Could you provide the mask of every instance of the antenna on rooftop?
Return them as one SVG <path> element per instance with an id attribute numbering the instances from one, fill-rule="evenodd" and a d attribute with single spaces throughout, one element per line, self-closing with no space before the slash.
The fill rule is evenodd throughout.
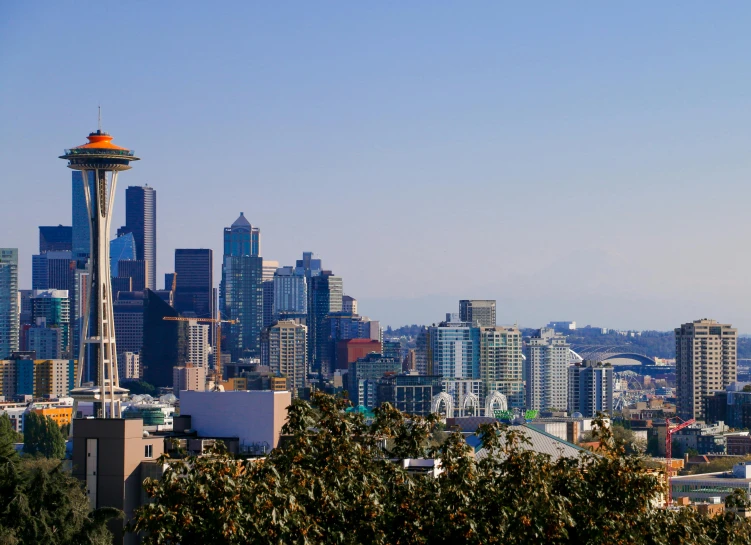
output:
<path id="1" fill-rule="evenodd" d="M 100 133 L 102 129 L 101 116 L 101 105 L 99 105 L 98 108 L 98 130 Z"/>

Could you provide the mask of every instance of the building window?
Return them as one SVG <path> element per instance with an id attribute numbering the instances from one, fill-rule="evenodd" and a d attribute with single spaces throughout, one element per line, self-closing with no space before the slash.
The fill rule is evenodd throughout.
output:
<path id="1" fill-rule="evenodd" d="M 145 445 L 145 458 L 152 458 L 153 451 L 152 450 L 153 447 L 150 443 L 149 445 Z"/>

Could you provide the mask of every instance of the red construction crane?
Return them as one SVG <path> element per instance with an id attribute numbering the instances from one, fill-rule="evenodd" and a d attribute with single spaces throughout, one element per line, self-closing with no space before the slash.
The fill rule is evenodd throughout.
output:
<path id="1" fill-rule="evenodd" d="M 674 417 L 672 418 L 666 418 L 666 477 L 667 491 L 666 496 L 667 500 L 665 506 L 669 506 L 671 502 L 671 497 L 670 474 L 672 467 L 671 463 L 672 457 L 672 435 L 676 432 L 687 427 L 697 421 L 694 419 L 684 421 L 678 417 Z M 679 420 L 674 427 L 671 428 L 671 420 Z"/>

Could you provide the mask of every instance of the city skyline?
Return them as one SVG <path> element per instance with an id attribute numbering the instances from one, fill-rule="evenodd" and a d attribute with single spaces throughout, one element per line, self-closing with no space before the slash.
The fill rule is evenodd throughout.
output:
<path id="1" fill-rule="evenodd" d="M 35 215 L 13 206 L 0 220 L 4 247 L 19 248 L 19 288 L 29 289 L 39 225 L 71 225 L 69 177 L 55 162 L 60 147 L 95 127 L 97 103 L 103 105 L 103 125 L 147 158 L 126 185 L 150 185 L 159 192 L 157 283 L 170 271 L 175 248 L 209 248 L 221 256 L 220 228 L 242 211 L 264 231 L 263 258 L 289 265 L 302 251 L 313 251 L 347 281 L 347 292 L 357 297 L 361 313 L 393 326 L 436 322 L 462 298 L 497 299 L 498 322 L 536 328 L 557 318 L 617 328 L 670 330 L 679 323 L 708 316 L 751 334 L 751 289 L 745 273 L 751 263 L 741 248 L 750 226 L 745 215 L 749 115 L 745 53 L 751 39 L 741 26 L 751 7 L 730 3 L 721 15 L 692 2 L 680 6 L 592 7 L 578 11 L 551 4 L 539 8 L 482 4 L 472 11 L 440 6 L 405 7 L 398 18 L 385 7 L 323 5 L 311 14 L 289 7 L 238 6 L 235 12 L 200 7 L 175 14 L 165 6 L 152 6 L 148 18 L 119 6 L 108 8 L 118 15 L 110 30 L 118 53 L 142 61 L 122 74 L 107 74 L 113 85 L 81 90 L 82 68 L 57 63 L 55 44 L 89 52 L 95 61 L 113 52 L 91 50 L 85 36 L 68 30 L 104 15 L 102 5 L 76 15 L 60 7 L 4 6 L 0 26 L 2 85 L 0 111 L 0 142 L 9 180 L 26 180 L 25 166 L 34 158 L 33 182 L 4 185 L 9 202 L 34 203 Z M 124 225 L 125 183 L 118 190 L 113 225 Z M 226 30 L 217 41 L 193 40 L 203 26 Z M 225 158 L 183 160 L 186 150 L 201 149 L 200 156 Z M 341 222 L 356 212 L 347 230 Z"/>

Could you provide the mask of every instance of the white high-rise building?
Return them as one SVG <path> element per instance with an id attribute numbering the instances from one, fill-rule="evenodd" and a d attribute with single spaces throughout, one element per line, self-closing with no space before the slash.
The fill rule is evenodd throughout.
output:
<path id="1" fill-rule="evenodd" d="M 508 408 L 524 408 L 523 360 L 522 349 L 522 335 L 517 327 L 494 326 L 480 328 L 480 374 L 487 396 L 496 391 L 507 397 Z"/>
<path id="2" fill-rule="evenodd" d="M 118 368 L 119 378 L 121 381 L 126 380 L 136 380 L 140 378 L 140 357 L 138 353 L 130 352 L 125 352 L 118 355 Z"/>
<path id="3" fill-rule="evenodd" d="M 535 410 L 552 409 L 565 410 L 568 404 L 568 374 L 570 346 L 564 336 L 549 328 L 542 328 L 528 343 L 525 352 L 526 405 L 527 409 Z"/>
<path id="4" fill-rule="evenodd" d="M 202 324 L 195 321 L 188 321 L 189 344 L 188 351 L 188 360 L 193 366 L 208 369 L 210 349 L 209 338 L 209 325 Z"/>

